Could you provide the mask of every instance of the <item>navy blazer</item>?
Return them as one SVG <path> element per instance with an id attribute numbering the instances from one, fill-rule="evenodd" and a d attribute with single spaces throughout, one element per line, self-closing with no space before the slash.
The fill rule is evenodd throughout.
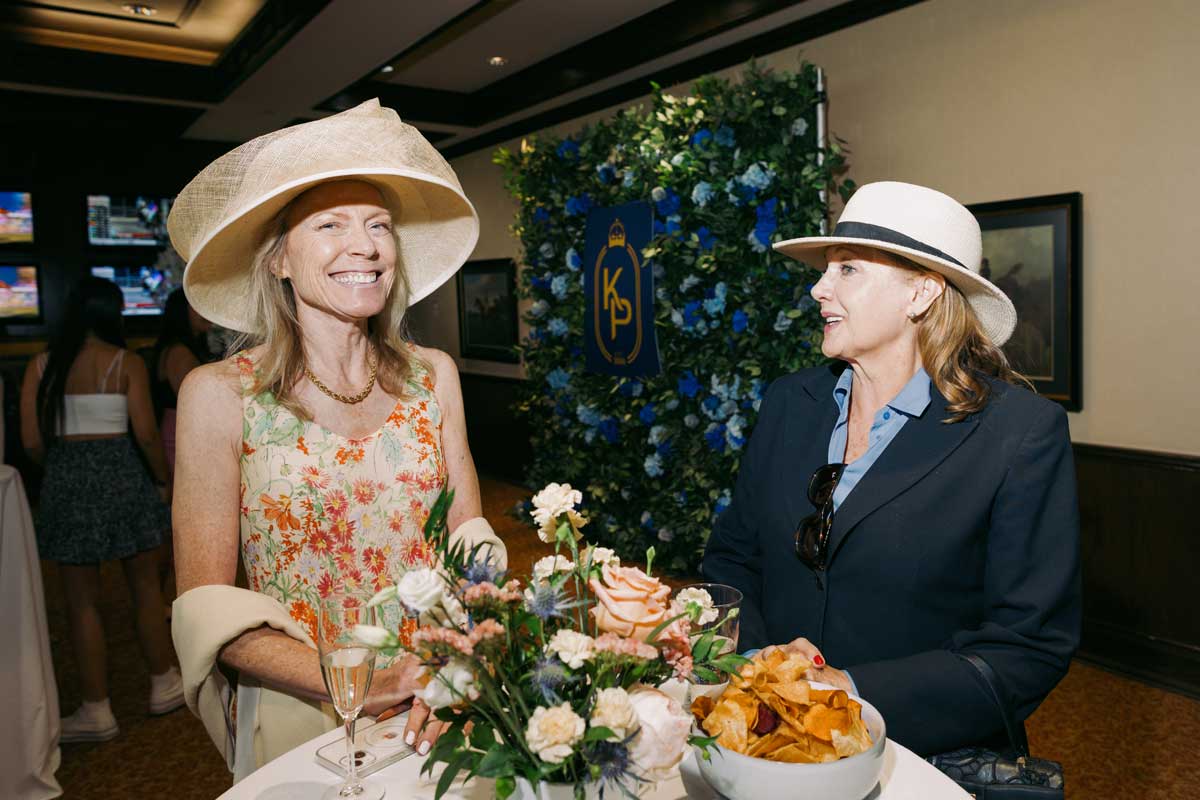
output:
<path id="1" fill-rule="evenodd" d="M 1063 676 L 1079 641 L 1081 614 L 1078 512 L 1074 467 L 1065 412 L 1057 405 L 1021 388 L 992 380 L 993 394 L 985 409 L 961 422 L 946 425 L 946 399 L 931 385 L 931 404 L 921 416 L 909 420 L 835 513 L 826 571 L 820 581 L 794 554 L 794 532 L 800 519 L 814 511 L 805 493 L 811 473 L 825 462 L 838 410 L 832 393 L 843 365 L 805 370 L 774 381 L 764 398 L 758 422 L 741 462 L 732 504 L 717 520 L 701 566 L 706 580 L 734 585 L 744 593 L 739 648 L 743 650 L 808 637 L 832 666 L 849 670 L 862 696 L 881 710 L 891 738 L 924 756 L 998 738 L 1004 722 L 975 669 L 955 653 L 974 653 L 984 658 L 999 676 L 1002 696 L 1014 721 L 1027 718 Z"/>

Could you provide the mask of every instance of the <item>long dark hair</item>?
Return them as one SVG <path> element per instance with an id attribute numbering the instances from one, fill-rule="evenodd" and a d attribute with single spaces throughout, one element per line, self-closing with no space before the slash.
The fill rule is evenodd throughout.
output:
<path id="1" fill-rule="evenodd" d="M 197 335 L 192 329 L 189 312 L 189 305 L 182 288 L 177 288 L 170 293 L 165 304 L 161 332 L 154 347 L 152 365 L 156 380 L 163 380 L 164 376 L 159 374 L 162 355 L 171 347 L 180 343 L 187 348 L 201 364 L 206 363 L 212 358 L 203 336 Z"/>
<path id="2" fill-rule="evenodd" d="M 82 349 L 89 334 L 107 343 L 123 349 L 126 345 L 123 330 L 122 310 L 124 305 L 122 292 L 113 281 L 91 276 L 82 279 L 69 294 L 62 324 L 51 338 L 46 365 L 38 386 L 37 399 L 38 421 L 43 441 L 47 445 L 58 437 L 59 422 L 64 416 L 65 387 L 70 369 Z"/>

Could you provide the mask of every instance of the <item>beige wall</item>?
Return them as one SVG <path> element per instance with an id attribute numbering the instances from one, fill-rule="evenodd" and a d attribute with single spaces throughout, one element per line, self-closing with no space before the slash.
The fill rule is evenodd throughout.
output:
<path id="1" fill-rule="evenodd" d="M 1200 2 L 1185 0 L 930 0 L 922 4 L 774 54 L 766 60 L 777 69 L 792 69 L 800 56 L 825 68 L 830 96 L 830 128 L 850 144 L 851 176 L 859 183 L 888 178 L 927 184 L 970 203 L 1074 191 L 1083 192 L 1083 412 L 1070 415 L 1074 441 L 1200 454 L 1200 272 L 1190 240 L 1200 227 Z M 516 207 L 505 195 L 488 150 L 455 160 L 454 166 L 480 213 L 483 229 L 476 257 L 515 256 L 519 250 L 507 231 Z M 458 352 L 453 287 L 434 297 L 440 312 L 419 317 L 428 339 Z M 558 127 L 559 131 L 580 127 L 582 120 Z"/>

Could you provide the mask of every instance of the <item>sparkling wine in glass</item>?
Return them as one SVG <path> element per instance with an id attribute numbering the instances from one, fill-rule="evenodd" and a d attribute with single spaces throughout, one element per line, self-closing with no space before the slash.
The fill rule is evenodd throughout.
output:
<path id="1" fill-rule="evenodd" d="M 333 704 L 344 722 L 347 744 L 346 779 L 343 785 L 331 787 L 322 800 L 353 798 L 357 800 L 382 800 L 385 791 L 378 784 L 358 780 L 353 726 L 366 701 L 374 671 L 376 652 L 352 637 L 355 625 L 377 625 L 376 609 L 367 607 L 370 595 L 347 593 L 329 595 L 319 603 L 317 641 L 323 678 Z"/>

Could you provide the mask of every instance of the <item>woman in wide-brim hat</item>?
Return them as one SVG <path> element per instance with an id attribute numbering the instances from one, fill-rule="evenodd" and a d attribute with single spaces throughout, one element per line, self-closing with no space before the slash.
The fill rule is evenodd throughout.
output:
<path id="1" fill-rule="evenodd" d="M 1080 613 L 1077 500 L 1067 421 L 1062 408 L 1028 391 L 999 348 L 1013 331 L 1017 316 L 1008 298 L 980 274 L 982 234 L 969 210 L 939 191 L 889 181 L 865 185 L 851 198 L 831 235 L 779 242 L 774 248 L 823 272 L 811 291 L 825 321 L 822 350 L 835 364 L 782 377 L 771 385 L 741 465 L 732 504 L 717 521 L 703 560 L 704 577 L 742 589 L 741 642 L 745 647 L 784 646 L 812 660 L 810 676 L 859 693 L 882 711 L 891 738 L 924 755 L 1003 739 L 1005 715 L 1019 726 L 1064 675 L 1079 641 Z M 1002 706 L 998 706 L 970 656 L 978 656 L 992 670 Z"/>
<path id="2" fill-rule="evenodd" d="M 404 569 L 431 558 L 422 527 L 443 487 L 455 490 L 448 525 L 467 544 L 487 542 L 501 561 L 504 548 L 481 517 L 478 483 L 467 441 L 456 365 L 446 354 L 409 343 L 402 322 L 407 308 L 446 281 L 468 257 L 478 237 L 478 219 L 449 165 L 416 130 L 373 100 L 349 111 L 253 139 L 207 166 L 179 195 L 167 222 L 172 241 L 187 262 L 183 283 L 189 301 L 201 316 L 245 334 L 245 348 L 224 361 L 196 369 L 186 378 L 179 395 L 174 519 L 179 598 L 174 607 L 173 632 L 184 673 L 186 696 L 238 777 L 335 724 L 313 645 L 320 599 L 346 590 L 370 593 L 395 582 Z M 412 698 L 419 686 L 416 662 L 406 658 L 375 673 L 365 711 L 374 713 Z M 417 701 L 407 729 L 419 751 L 425 751 L 442 728 Z M 249 589 L 233 587 L 241 561 Z M 225 677 L 236 672 L 236 693 Z"/>

